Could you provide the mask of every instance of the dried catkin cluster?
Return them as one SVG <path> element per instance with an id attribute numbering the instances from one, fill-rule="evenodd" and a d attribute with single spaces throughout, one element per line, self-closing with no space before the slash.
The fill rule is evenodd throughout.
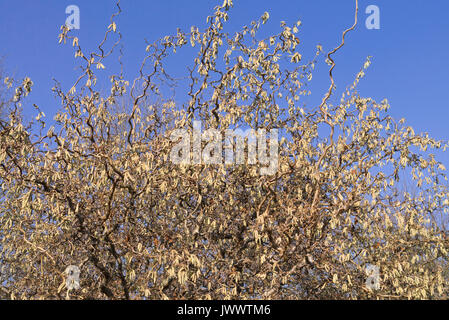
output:
<path id="1" fill-rule="evenodd" d="M 227 0 L 208 19 L 204 30 L 194 27 L 188 32 L 180 31 L 149 45 L 137 79 L 129 81 L 121 74 L 108 74 L 119 53 L 121 34 L 116 21 L 120 5 L 96 51 L 89 53 L 82 50 L 81 41 L 63 26 L 59 42 L 71 41 L 82 70 L 76 82 L 66 93 L 57 82 L 53 90 L 62 106 L 51 123 L 40 110 L 33 124 L 23 122 L 19 106 L 27 107 L 33 83 L 28 78 L 19 84 L 7 78 L 15 108 L 8 120 L 0 122 L 0 172 L 1 190 L 0 213 L 0 295 L 5 298 L 36 299 L 359 299 L 394 298 L 402 299 L 447 298 L 447 242 L 445 226 L 449 203 L 445 168 L 429 151 L 448 147 L 388 116 L 389 103 L 359 96 L 356 87 L 370 63 L 369 58 L 351 86 L 337 99 L 332 85 L 320 106 L 303 106 L 303 99 L 310 94 L 307 85 L 322 54 L 320 45 L 313 60 L 303 63 L 298 35 L 301 22 L 290 26 L 283 22 L 278 33 L 264 39 L 257 38 L 257 31 L 269 18 L 268 12 L 232 36 L 224 31 L 233 1 Z M 193 121 L 200 121 L 204 130 L 214 128 L 224 135 L 227 129 L 279 129 L 278 169 L 272 175 L 260 175 L 260 164 L 174 164 L 170 159 L 170 151 L 176 143 L 169 136 L 176 129 L 192 129 Z M 198 52 L 188 69 L 188 90 L 185 101 L 176 101 L 164 95 L 175 81 L 166 71 L 166 58 L 182 51 L 184 46 L 193 46 Z M 105 83 L 106 75 L 110 77 L 110 93 L 97 88 Z M 67 270 L 74 269 L 79 279 L 67 282 Z M 368 276 L 379 277 L 373 287 L 367 286 Z M 334 68 L 335 64 L 330 54 L 327 61 Z M 367 274 L 367 268 L 379 274 Z"/>

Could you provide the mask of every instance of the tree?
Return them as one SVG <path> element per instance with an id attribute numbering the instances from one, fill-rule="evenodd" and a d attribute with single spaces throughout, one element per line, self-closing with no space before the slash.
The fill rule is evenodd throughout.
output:
<path id="1" fill-rule="evenodd" d="M 143 299 L 261 299 L 371 299 L 380 298 L 417 299 L 446 297 L 447 287 L 443 274 L 447 258 L 447 239 L 442 223 L 432 218 L 437 212 L 446 215 L 449 206 L 445 169 L 428 150 L 446 148 L 447 144 L 413 130 L 388 115 L 388 101 L 377 102 L 358 94 L 357 85 L 370 63 L 369 58 L 352 85 L 336 100 L 332 73 L 335 65 L 332 55 L 344 45 L 345 37 L 357 25 L 357 9 L 354 26 L 344 31 L 341 44 L 327 55 L 331 85 L 319 106 L 306 108 L 300 105 L 302 97 L 308 95 L 307 85 L 323 50 L 318 45 L 315 59 L 304 64 L 297 47 L 299 22 L 291 27 L 282 22 L 279 34 L 259 40 L 256 33 L 269 17 L 268 13 L 232 36 L 224 31 L 233 1 L 227 0 L 208 19 L 204 32 L 193 26 L 190 32 L 178 32 L 149 45 L 138 77 L 130 84 L 122 74 L 110 75 L 111 91 L 106 94 L 95 88 L 103 80 L 122 37 L 114 18 L 121 12 L 119 3 L 103 40 L 95 52 L 85 53 L 66 27 L 62 27 L 60 42 L 71 41 L 83 71 L 67 93 L 58 82 L 53 89 L 62 104 L 51 127 L 39 110 L 35 123 L 24 125 L 18 108 L 10 115 L 10 124 L 0 131 L 0 177 L 4 194 L 0 207 L 1 262 L 8 276 L 0 285 L 9 298 L 30 299 Z M 178 129 L 193 129 L 193 121 L 200 121 L 205 130 L 216 129 L 224 136 L 227 129 L 281 129 L 278 164 L 274 174 L 260 175 L 261 164 L 174 164 L 169 156 L 176 142 L 171 134 Z M 165 70 L 165 58 L 189 45 L 199 49 L 189 72 L 189 93 L 184 105 L 163 95 L 164 89 L 174 81 Z M 80 268 L 80 289 L 67 290 L 64 269 L 71 264 Z M 14 105 L 20 106 L 34 85 L 27 77 L 15 90 Z M 367 265 L 379 268 L 379 288 L 367 286 Z M 416 187 L 412 194 L 400 186 L 406 178 L 405 173 Z M 116 107 L 124 101 L 130 103 L 123 109 Z"/>
<path id="2" fill-rule="evenodd" d="M 3 67 L 4 64 L 2 59 L 0 57 L 0 119 L 5 119 L 11 103 L 12 102 L 7 99 L 8 94 L 9 78 L 6 77 L 5 74 Z"/>

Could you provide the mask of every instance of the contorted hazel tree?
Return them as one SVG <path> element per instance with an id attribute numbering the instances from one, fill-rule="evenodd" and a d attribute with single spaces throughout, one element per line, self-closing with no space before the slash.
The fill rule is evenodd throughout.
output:
<path id="1" fill-rule="evenodd" d="M 0 134 L 0 176 L 3 194 L 0 209 L 1 273 L 0 293 L 5 298 L 28 299 L 309 299 L 444 298 L 447 294 L 445 273 L 448 245 L 445 230 L 445 216 L 448 211 L 448 189 L 443 165 L 435 160 L 430 151 L 448 146 L 396 121 L 387 114 L 388 104 L 360 96 L 355 89 L 369 63 L 369 59 L 349 88 L 337 100 L 332 75 L 335 65 L 332 55 L 343 45 L 345 36 L 355 25 L 344 32 L 341 44 L 327 55 L 331 86 L 319 106 L 303 107 L 303 101 L 315 65 L 322 56 L 322 48 L 318 45 L 315 59 L 303 64 L 297 34 L 300 22 L 290 26 L 282 21 L 279 33 L 265 39 L 257 39 L 257 32 L 268 19 L 268 13 L 233 35 L 224 32 L 232 3 L 227 0 L 208 19 L 203 32 L 195 27 L 149 44 L 137 78 L 129 83 L 121 73 L 114 75 L 108 73 L 117 57 L 121 56 L 119 48 L 121 36 L 115 17 L 121 12 L 119 3 L 102 42 L 93 53 L 84 52 L 80 41 L 63 26 L 59 41 L 72 43 L 82 70 L 73 86 L 66 93 L 58 83 L 53 89 L 62 107 L 50 124 L 40 111 L 34 123 L 24 124 L 19 111 L 11 113 L 8 123 L 2 123 Z M 227 128 L 279 129 L 279 164 L 274 175 L 260 175 L 260 164 L 207 165 L 203 164 L 181 165 L 171 163 L 170 153 L 176 142 L 169 138 L 172 130 L 191 128 L 193 121 L 200 121 L 204 130 L 214 127 L 224 133 Z M 187 69 L 188 91 L 184 102 L 166 96 L 175 81 L 166 71 L 166 58 L 192 45 L 198 54 Z M 80 268 L 80 289 L 68 290 L 64 271 L 70 264 Z M 27 109 L 26 97 L 32 88 L 33 82 L 27 78 L 15 90 L 14 103 Z M 367 287 L 367 264 L 379 267 L 379 289 Z M 106 76 L 110 76 L 111 90 L 106 93 L 96 88 L 104 85 Z M 404 181 L 415 186 L 413 193 L 403 187 Z"/>

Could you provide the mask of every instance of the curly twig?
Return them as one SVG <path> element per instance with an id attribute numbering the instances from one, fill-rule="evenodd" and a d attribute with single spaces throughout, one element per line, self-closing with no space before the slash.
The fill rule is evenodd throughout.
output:
<path id="1" fill-rule="evenodd" d="M 321 111 L 325 114 L 327 121 L 328 114 L 327 112 L 323 110 L 323 107 L 328 100 L 332 94 L 333 89 L 335 84 L 333 77 L 333 70 L 336 64 L 332 58 L 333 53 L 334 54 L 345 45 L 345 37 L 347 33 L 355 29 L 356 26 L 358 22 L 358 0 L 356 0 L 355 16 L 355 20 L 353 25 L 349 28 L 344 31 L 342 35 L 342 41 L 340 45 L 332 50 L 333 51 L 329 52 L 327 56 L 329 61 L 331 62 L 331 67 L 329 71 L 329 75 L 331 80 L 331 84 L 328 90 L 319 107 Z"/>

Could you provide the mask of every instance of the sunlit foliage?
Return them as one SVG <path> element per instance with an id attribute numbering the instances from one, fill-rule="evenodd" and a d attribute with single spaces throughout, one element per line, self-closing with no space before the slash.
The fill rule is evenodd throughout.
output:
<path id="1" fill-rule="evenodd" d="M 208 19 L 204 30 L 195 27 L 149 44 L 137 78 L 129 82 L 122 73 L 110 75 L 110 92 L 104 92 L 98 88 L 120 54 L 121 32 L 115 17 L 121 12 L 119 3 L 103 40 L 93 53 L 84 52 L 81 41 L 63 26 L 59 42 L 72 45 L 82 70 L 74 85 L 65 89 L 57 82 L 53 90 L 61 106 L 52 123 L 39 109 L 32 123 L 24 123 L 18 107 L 0 127 L 0 175 L 2 194 L 0 205 L 0 253 L 1 273 L 0 294 L 6 299 L 262 299 L 372 299 L 381 298 L 418 299 L 447 297 L 445 273 L 448 246 L 444 224 L 449 204 L 445 167 L 432 156 L 432 150 L 445 149 L 447 144 L 418 133 L 388 115 L 389 104 L 358 95 L 356 86 L 371 62 L 369 58 L 353 83 L 337 98 L 331 72 L 331 86 L 319 106 L 304 106 L 302 100 L 310 94 L 307 86 L 316 64 L 323 61 L 322 46 L 317 46 L 315 58 L 305 63 L 300 52 L 299 22 L 291 25 L 282 22 L 278 33 L 263 39 L 258 38 L 258 31 L 269 18 L 268 13 L 231 36 L 224 30 L 232 11 L 232 1 L 226 0 Z M 260 175 L 259 165 L 174 165 L 168 156 L 174 144 L 169 137 L 173 130 L 192 126 L 193 120 L 199 120 L 205 129 L 251 128 L 280 129 L 279 166 L 275 175 Z M 166 71 L 166 58 L 181 53 L 185 46 L 197 50 L 197 55 L 188 67 L 188 92 L 184 103 L 166 95 L 174 80 Z M 15 106 L 23 105 L 28 114 L 36 110 L 27 103 L 33 85 L 32 78 L 16 83 L 8 79 Z M 80 268 L 80 288 L 69 292 L 65 286 L 65 270 L 70 264 Z M 380 268 L 380 288 L 374 291 L 366 286 L 368 263 Z M 330 53 L 326 60 L 332 69 L 336 66 Z M 403 187 L 405 182 L 414 185 L 413 192 Z"/>

